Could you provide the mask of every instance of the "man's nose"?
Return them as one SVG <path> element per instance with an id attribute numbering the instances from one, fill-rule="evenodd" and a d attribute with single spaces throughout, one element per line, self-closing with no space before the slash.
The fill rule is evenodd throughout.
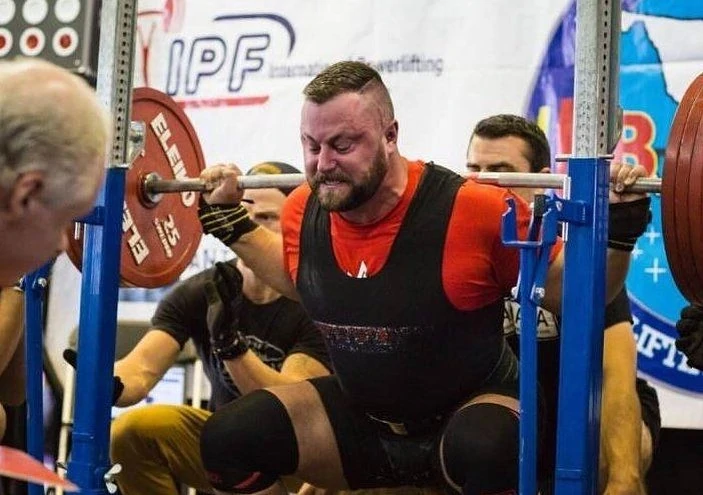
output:
<path id="1" fill-rule="evenodd" d="M 337 165 L 336 158 L 334 155 L 334 151 L 326 147 L 322 147 L 318 155 L 317 160 L 318 160 L 317 167 L 318 171 L 324 172 L 329 171 L 335 169 Z"/>

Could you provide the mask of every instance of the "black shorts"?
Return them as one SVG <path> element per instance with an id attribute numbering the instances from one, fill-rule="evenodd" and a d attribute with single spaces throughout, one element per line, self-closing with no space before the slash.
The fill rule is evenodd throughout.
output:
<path id="1" fill-rule="evenodd" d="M 441 486 L 443 482 L 439 460 L 439 442 L 446 423 L 451 417 L 451 413 L 422 421 L 392 425 L 372 418 L 352 405 L 333 375 L 310 380 L 320 396 L 334 431 L 345 477 L 351 489 L 412 485 L 419 486 Z M 518 393 L 517 382 L 513 379 L 508 382 L 494 383 L 484 386 L 466 399 L 467 403 L 473 396 L 489 393 L 494 393 L 516 397 Z M 408 434 L 403 434 L 401 429 L 407 429 Z"/>
<path id="2" fill-rule="evenodd" d="M 636 384 L 636 389 L 641 407 L 641 414 L 642 420 L 649 430 L 652 440 L 652 453 L 654 454 L 659 442 L 661 426 L 661 417 L 658 396 L 656 390 L 648 384 L 646 380 L 637 377 Z"/>

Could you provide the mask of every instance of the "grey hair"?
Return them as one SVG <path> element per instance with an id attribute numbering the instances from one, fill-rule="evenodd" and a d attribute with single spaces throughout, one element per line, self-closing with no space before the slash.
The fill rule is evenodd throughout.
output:
<path id="1" fill-rule="evenodd" d="M 0 190 L 5 194 L 11 190 L 18 177 L 23 174 L 36 171 L 44 173 L 45 188 L 42 192 L 44 201 L 51 206 L 69 204 L 75 201 L 76 196 L 84 196 L 88 183 L 96 176 L 86 173 L 89 169 L 105 159 L 112 125 L 109 115 L 91 87 L 80 78 L 50 63 L 33 59 L 21 59 L 12 61 L 0 61 Z"/>

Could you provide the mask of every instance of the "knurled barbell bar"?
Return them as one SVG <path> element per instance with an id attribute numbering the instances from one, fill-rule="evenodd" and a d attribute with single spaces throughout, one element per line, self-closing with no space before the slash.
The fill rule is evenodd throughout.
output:
<path id="1" fill-rule="evenodd" d="M 202 235 L 197 213 L 197 193 L 211 190 L 213 186 L 198 178 L 205 164 L 197 135 L 183 110 L 167 95 L 149 88 L 136 88 L 133 95 L 132 119 L 146 123 L 144 150 L 135 160 L 127 173 L 122 227 L 123 238 L 120 274 L 124 285 L 142 287 L 158 287 L 174 282 L 192 260 Z M 662 178 L 642 178 L 626 189 L 633 192 L 661 193 L 663 234 L 668 261 L 674 280 L 685 297 L 694 303 L 703 304 L 703 124 L 703 73 L 694 80 L 683 97 L 673 120 L 665 154 L 665 164 Z M 567 176 L 560 174 L 539 174 L 478 172 L 466 174 L 469 179 L 498 186 L 561 189 L 567 182 Z M 240 176 L 238 180 L 241 188 L 295 187 L 304 181 L 304 174 Z M 82 240 L 71 236 L 68 252 L 70 258 L 79 268 L 82 257 Z"/>
<path id="2" fill-rule="evenodd" d="M 502 187 L 525 188 L 539 188 L 562 189 L 567 178 L 566 174 L 520 173 L 480 172 L 469 172 L 463 176 L 480 183 L 496 185 Z M 149 174 L 145 178 L 142 186 L 146 197 L 158 200 L 160 194 L 187 191 L 206 192 L 212 190 L 214 186 L 200 179 L 193 178 L 183 179 L 164 179 L 155 174 Z M 272 188 L 281 187 L 286 188 L 295 187 L 304 182 L 305 178 L 304 174 L 281 174 L 277 175 L 238 176 L 238 186 L 242 189 Z M 662 188 L 662 180 L 658 178 L 640 178 L 630 186 L 626 187 L 627 192 L 640 193 L 660 193 Z"/>
<path id="3" fill-rule="evenodd" d="M 161 194 L 187 191 L 204 192 L 212 190 L 214 186 L 206 183 L 204 180 L 196 178 L 176 179 L 164 179 L 155 173 L 151 173 L 144 177 L 142 185 L 144 195 L 153 200 L 157 200 Z M 281 174 L 271 175 L 261 174 L 263 175 L 239 176 L 237 180 L 239 187 L 243 189 L 284 188 L 293 188 L 303 183 L 305 179 L 304 174 Z"/>

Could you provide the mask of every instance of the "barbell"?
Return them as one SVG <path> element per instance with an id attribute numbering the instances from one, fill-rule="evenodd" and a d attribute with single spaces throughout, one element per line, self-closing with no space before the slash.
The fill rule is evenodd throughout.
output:
<path id="1" fill-rule="evenodd" d="M 120 274 L 123 285 L 152 288 L 173 283 L 185 269 L 197 250 L 202 234 L 197 214 L 198 202 L 197 193 L 209 191 L 213 187 L 197 177 L 206 166 L 196 133 L 184 112 L 169 96 L 150 88 L 136 88 L 133 95 L 132 119 L 144 121 L 147 129 L 143 150 L 127 172 L 122 227 L 123 235 Z M 632 192 L 661 193 L 663 236 L 671 273 L 680 291 L 689 301 L 703 304 L 703 125 L 699 125 L 703 119 L 703 73 L 697 77 L 684 94 L 673 120 L 665 153 L 665 162 L 662 178 L 639 178 L 628 190 Z M 471 172 L 466 177 L 477 182 L 502 186 L 559 189 L 564 187 L 568 176 L 560 174 Z M 246 175 L 238 178 L 238 185 L 244 189 L 255 188 L 294 187 L 305 181 L 304 174 Z M 67 253 L 78 269 L 82 258 L 82 238 L 72 235 Z"/>
<path id="2" fill-rule="evenodd" d="M 469 172 L 462 176 L 480 183 L 515 188 L 539 188 L 562 189 L 567 178 L 567 174 L 510 173 L 490 172 Z M 213 186 L 200 179 L 191 178 L 182 180 L 176 179 L 164 179 L 154 173 L 146 177 L 142 185 L 145 194 L 154 200 L 158 200 L 163 193 L 169 193 L 187 191 L 207 192 L 212 190 Z M 241 176 L 238 179 L 238 186 L 243 189 L 251 189 L 281 187 L 286 188 L 298 186 L 306 180 L 304 174 L 280 174 L 278 175 Z M 627 191 L 635 193 L 660 193 L 662 188 L 662 179 L 656 178 L 638 178 L 635 183 L 627 187 Z"/>

